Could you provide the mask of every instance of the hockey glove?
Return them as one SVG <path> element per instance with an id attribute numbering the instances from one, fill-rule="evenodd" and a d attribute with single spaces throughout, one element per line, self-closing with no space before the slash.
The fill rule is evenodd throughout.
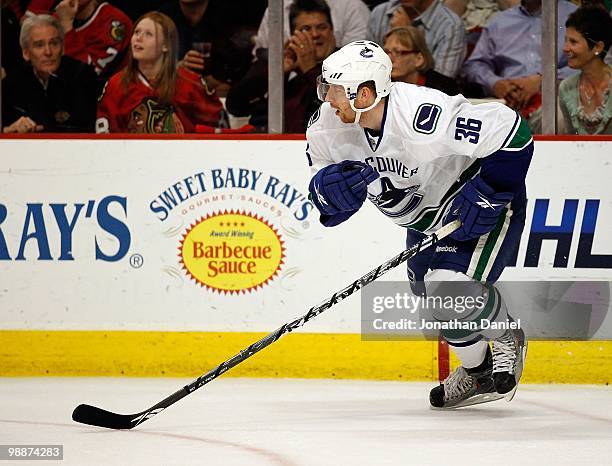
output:
<path id="1" fill-rule="evenodd" d="M 340 163 L 327 166 L 318 171 L 312 178 L 309 186 L 310 198 L 322 215 L 332 216 L 342 212 L 357 211 L 363 204 L 367 195 L 367 185 L 378 178 L 379 174 L 370 166 L 358 161 L 344 161 Z"/>
<path id="2" fill-rule="evenodd" d="M 494 229 L 502 211 L 513 198 L 513 193 L 496 193 L 480 176 L 476 176 L 464 185 L 458 195 L 454 199 L 446 219 L 445 224 L 458 218 L 462 221 L 461 227 L 449 236 L 458 241 L 465 241 L 477 238 L 488 233 Z"/>

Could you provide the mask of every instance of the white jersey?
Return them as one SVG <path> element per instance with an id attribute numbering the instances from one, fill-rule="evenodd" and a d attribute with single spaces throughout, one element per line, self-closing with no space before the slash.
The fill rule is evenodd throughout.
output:
<path id="1" fill-rule="evenodd" d="M 399 225 L 429 233 L 438 227 L 455 194 L 466 181 L 478 173 L 480 166 L 479 159 L 500 150 L 519 150 L 531 141 L 531 134 L 515 111 L 499 103 L 471 104 L 461 95 L 451 97 L 436 90 L 405 83 L 394 83 L 387 99 L 381 130 L 378 136 L 373 136 L 357 124 L 344 124 L 329 103 L 324 103 L 311 119 L 307 132 L 307 153 L 313 174 L 325 166 L 345 160 L 357 160 L 368 164 L 380 173 L 380 178 L 368 186 L 368 198 L 387 216 Z"/>

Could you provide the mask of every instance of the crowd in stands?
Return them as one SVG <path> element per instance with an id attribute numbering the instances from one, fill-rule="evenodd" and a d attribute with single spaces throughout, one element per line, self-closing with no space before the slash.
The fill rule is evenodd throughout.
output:
<path id="1" fill-rule="evenodd" d="M 231 120 L 242 119 L 245 131 L 267 132 L 268 126 L 268 49 L 269 40 L 267 0 L 2 0 L 0 68 L 2 94 L 1 127 L 3 133 L 59 132 L 171 133 L 227 131 Z M 310 116 L 319 106 L 316 89 L 322 61 L 334 51 L 352 41 L 366 39 L 380 43 L 393 63 L 392 79 L 437 89 L 450 95 L 461 94 L 469 99 L 498 99 L 521 114 L 535 133 L 541 131 L 541 106 L 542 58 L 541 54 L 542 0 L 284 0 L 284 126 L 287 133 L 304 133 Z M 569 134 L 612 134 L 612 52 L 612 0 L 558 0 L 558 45 L 559 131 Z"/>

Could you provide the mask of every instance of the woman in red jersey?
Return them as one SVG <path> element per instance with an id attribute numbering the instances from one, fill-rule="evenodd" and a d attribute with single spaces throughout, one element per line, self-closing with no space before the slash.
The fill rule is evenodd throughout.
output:
<path id="1" fill-rule="evenodd" d="M 126 68 L 112 77 L 107 83 L 99 100 L 96 125 L 96 133 L 120 132 L 135 133 L 177 133 L 194 132 L 196 124 L 217 126 L 221 117 L 222 105 L 217 96 L 209 90 L 200 76 L 182 67 L 177 67 L 177 58 L 178 40 L 176 28 L 172 20 L 165 15 L 157 12 L 149 12 L 136 21 L 131 39 L 128 61 Z"/>

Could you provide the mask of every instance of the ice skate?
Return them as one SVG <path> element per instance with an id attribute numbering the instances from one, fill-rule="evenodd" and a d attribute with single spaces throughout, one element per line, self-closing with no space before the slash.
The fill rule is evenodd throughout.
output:
<path id="1" fill-rule="evenodd" d="M 443 409 L 456 408 L 474 405 L 492 401 L 502 398 L 502 396 L 495 392 L 492 374 L 493 363 L 491 350 L 487 348 L 487 353 L 485 359 L 481 365 L 475 368 L 467 369 L 461 366 L 451 373 L 441 384 L 430 391 L 430 403 L 433 408 L 439 408 Z"/>
<path id="2" fill-rule="evenodd" d="M 493 363 L 493 379 L 496 392 L 505 396 L 507 401 L 511 401 L 516 391 L 522 373 L 527 350 L 527 341 L 523 329 L 509 329 L 498 339 L 492 341 Z"/>

